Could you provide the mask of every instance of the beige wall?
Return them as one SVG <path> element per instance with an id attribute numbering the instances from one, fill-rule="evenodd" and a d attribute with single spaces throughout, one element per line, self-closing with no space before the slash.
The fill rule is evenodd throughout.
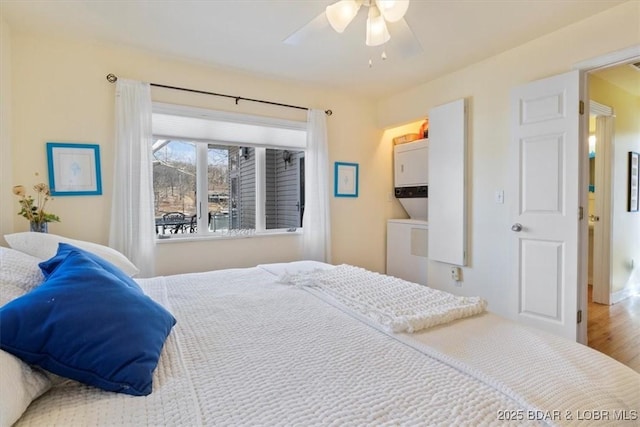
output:
<path id="1" fill-rule="evenodd" d="M 611 291 L 615 292 L 620 291 L 626 287 L 640 286 L 640 213 L 631 213 L 627 211 L 628 203 L 628 151 L 640 152 L 640 97 L 631 94 L 595 76 L 591 76 L 589 82 L 589 95 L 590 99 L 613 108 L 615 115 L 614 123 L 613 166 L 612 246 L 611 261 L 612 272 Z M 636 269 L 631 268 L 632 258 Z"/>
<path id="2" fill-rule="evenodd" d="M 331 170 L 330 184 L 333 182 L 333 161 L 356 162 L 360 164 L 360 196 L 356 199 L 331 199 L 332 230 L 334 263 L 346 262 L 384 272 L 385 256 L 384 221 L 399 207 L 395 201 L 385 201 L 391 189 L 391 151 L 381 132 L 376 129 L 374 104 L 371 100 L 286 81 L 277 81 L 157 56 L 149 53 L 95 43 L 13 31 L 11 41 L 11 70 L 13 74 L 13 127 L 11 137 L 13 152 L 13 184 L 29 185 L 48 180 L 45 146 L 46 141 L 98 143 L 101 148 L 104 195 L 88 197 L 57 197 L 50 203 L 50 209 L 61 217 L 63 222 L 50 224 L 50 232 L 103 244 L 107 242 L 113 179 L 114 87 L 104 77 L 110 72 L 122 77 L 318 108 L 331 108 L 335 114 L 328 118 Z M 195 243 L 163 243 L 158 245 L 157 274 L 164 274 L 253 265 L 262 262 L 295 260 L 300 258 L 300 236 L 287 236 L 233 240 L 206 240 Z M 153 88 L 153 100 L 301 120 L 306 120 L 306 112 L 241 102 L 237 107 L 232 100 Z M 1 203 L 17 210 L 17 199 L 4 189 L 0 195 Z M 25 231 L 28 226 L 26 221 L 16 217 L 14 231 Z M 3 167 L 11 163 L 3 159 Z"/>
<path id="3" fill-rule="evenodd" d="M 495 189 L 508 189 L 507 153 L 508 143 L 509 91 L 513 86 L 571 69 L 574 63 L 638 43 L 639 3 L 629 2 L 590 19 L 377 103 L 350 95 L 289 82 L 278 81 L 171 59 L 129 49 L 42 35 L 12 32 L 10 37 L 12 85 L 12 127 L 10 137 L 14 165 L 11 185 L 20 184 L 30 185 L 47 179 L 45 141 L 70 141 L 99 143 L 102 151 L 104 195 L 99 197 L 58 197 L 51 205 L 52 210 L 61 216 L 63 223 L 51 225 L 51 232 L 102 243 L 107 241 L 112 185 L 114 87 L 106 82 L 105 75 L 111 72 L 123 77 L 246 96 L 333 110 L 335 115 L 329 118 L 330 161 L 358 162 L 360 166 L 360 196 L 356 199 L 331 199 L 331 212 L 334 262 L 355 264 L 377 271 L 385 271 L 385 220 L 407 216 L 392 196 L 392 137 L 412 131 L 431 107 L 463 97 L 469 98 L 470 114 L 469 267 L 464 269 L 464 286 L 455 290 L 468 294 L 480 294 L 489 299 L 491 310 L 509 316 L 517 309 L 516 291 L 509 276 L 509 192 L 504 205 L 492 203 Z M 158 274 L 166 274 L 295 259 L 299 257 L 299 237 L 282 236 L 251 239 L 158 244 Z M 153 100 L 303 120 L 299 113 L 242 103 L 238 108 L 224 100 L 204 96 L 154 89 Z M 449 283 L 448 270 L 432 263 L 429 275 L 433 283 Z M 1 205 L 17 209 L 17 202 L 9 191 L 1 190 Z M 27 229 L 26 221 L 16 217 L 14 231 Z M 382 129 L 410 123 L 405 129 Z M 2 158 L 3 170 L 12 162 Z M 608 28 L 603 32 L 594 32 L 592 28 Z"/>
<path id="4" fill-rule="evenodd" d="M 481 295 L 489 300 L 489 310 L 514 319 L 519 306 L 517 290 L 512 273 L 513 260 L 510 252 L 511 238 L 510 224 L 513 192 L 510 188 L 509 167 L 509 106 L 510 92 L 513 87 L 538 79 L 569 71 L 579 62 L 635 45 L 640 43 L 640 2 L 631 1 L 613 8 L 586 20 L 567 27 L 521 46 L 384 100 L 378 104 L 378 122 L 386 127 L 416 119 L 425 115 L 431 107 L 462 98 L 469 99 L 469 216 L 468 231 L 469 265 L 463 269 L 463 285 L 460 289 L 453 286 L 447 265 L 433 262 L 429 263 L 428 280 L 432 286 L 467 295 Z M 495 204 L 494 191 L 505 189 L 505 204 Z"/>
<path id="5" fill-rule="evenodd" d="M 8 196 L 11 192 L 12 182 L 11 145 L 11 81 L 11 35 L 9 27 L 5 24 L 4 20 L 0 16 L 0 194 Z M 14 206 L 7 199 L 3 197 L 0 204 L 0 244 L 4 244 L 4 240 L 3 235 L 12 231 L 15 212 L 13 210 Z"/>

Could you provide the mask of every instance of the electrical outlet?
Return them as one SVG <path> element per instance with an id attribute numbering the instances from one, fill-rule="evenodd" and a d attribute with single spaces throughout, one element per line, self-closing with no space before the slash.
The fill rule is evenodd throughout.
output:
<path id="1" fill-rule="evenodd" d="M 461 279 L 461 271 L 459 267 L 451 267 L 451 277 L 453 281 L 459 282 Z"/>

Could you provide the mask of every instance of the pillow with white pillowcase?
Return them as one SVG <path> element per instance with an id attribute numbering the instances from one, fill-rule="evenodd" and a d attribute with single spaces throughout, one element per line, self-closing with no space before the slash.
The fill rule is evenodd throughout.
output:
<path id="1" fill-rule="evenodd" d="M 132 277 L 138 274 L 140 270 L 124 255 L 115 249 L 95 243 L 72 239 L 48 233 L 30 232 L 22 232 L 5 235 L 4 237 L 10 247 L 17 250 L 36 257 L 46 261 L 56 255 L 59 242 L 67 243 L 92 253 L 108 261 L 120 269 L 129 276 Z"/>
<path id="2" fill-rule="evenodd" d="M 17 421 L 32 401 L 38 397 L 50 388 L 51 382 L 45 374 L 32 368 L 18 358 L 0 349 L 0 427 L 10 426 Z M 0 247 L 0 306 L 25 294 L 39 285 L 43 282 L 44 277 L 38 265 L 41 260 L 37 258 L 10 248 Z"/>
<path id="3" fill-rule="evenodd" d="M 16 250 L 4 247 L 0 247 L 0 306 L 28 292 L 43 282 L 44 276 L 38 265 L 41 261 L 40 259 Z"/>
<path id="4" fill-rule="evenodd" d="M 48 390 L 51 386 L 51 382 L 45 374 L 32 368 L 18 358 L 0 349 L 0 364 L 2 375 L 0 375 L 0 427 L 8 427 L 12 425 L 20 418 L 31 402 Z"/>

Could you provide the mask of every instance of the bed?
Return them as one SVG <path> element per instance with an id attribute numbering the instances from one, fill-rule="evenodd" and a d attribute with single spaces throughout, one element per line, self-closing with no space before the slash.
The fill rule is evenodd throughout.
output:
<path id="1" fill-rule="evenodd" d="M 14 380 L 3 377 L 0 392 L 4 401 L 21 388 L 25 392 L 14 419 L 0 418 L 3 425 L 30 426 L 55 425 L 187 425 L 578 425 L 639 425 L 640 374 L 593 349 L 516 324 L 486 311 L 482 299 L 455 299 L 438 293 L 438 303 L 427 314 L 414 311 L 421 291 L 394 279 L 351 266 L 336 266 L 308 261 L 297 262 L 134 280 L 148 298 L 171 314 L 176 321 L 163 341 L 152 374 L 152 391 L 141 396 L 105 390 L 45 372 L 2 351 L 3 368 L 7 360 L 19 366 Z M 14 244 L 20 250 L 3 248 L 0 280 L 6 305 L 42 287 L 37 265 L 48 258 L 58 238 L 47 244 Z M 120 254 L 94 247 L 93 253 L 131 275 L 136 270 Z M 387 290 L 403 289 L 390 303 Z M 75 240 L 69 246 L 92 252 Z M 438 309 L 452 303 L 451 309 Z M 9 394 L 7 381 L 13 381 Z"/>

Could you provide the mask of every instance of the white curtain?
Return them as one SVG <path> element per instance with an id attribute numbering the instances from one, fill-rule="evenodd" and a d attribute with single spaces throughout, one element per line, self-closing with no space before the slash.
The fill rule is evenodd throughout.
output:
<path id="1" fill-rule="evenodd" d="M 115 107 L 116 139 L 114 178 L 109 245 L 127 256 L 140 270 L 140 277 L 151 277 L 155 270 L 155 231 L 152 162 L 152 109 L 150 85 L 146 83 L 122 79 L 116 81 L 116 103 Z"/>
<path id="2" fill-rule="evenodd" d="M 329 196 L 329 171 L 328 148 L 326 125 L 326 115 L 323 110 L 308 110 L 307 147 L 305 158 L 305 207 L 303 219 L 303 255 L 305 259 L 331 263 L 331 234 Z"/>

